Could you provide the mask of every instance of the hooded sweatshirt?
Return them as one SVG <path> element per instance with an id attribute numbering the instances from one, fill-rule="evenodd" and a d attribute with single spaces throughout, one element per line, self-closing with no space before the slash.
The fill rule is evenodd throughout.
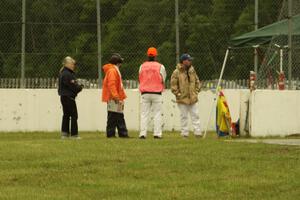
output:
<path id="1" fill-rule="evenodd" d="M 127 97 L 124 90 L 122 82 L 122 78 L 118 67 L 115 65 L 109 63 L 109 64 L 104 65 L 103 68 L 105 75 L 103 82 L 102 96 L 102 100 L 103 102 L 107 102 L 111 100 L 116 100 L 123 101 Z"/>

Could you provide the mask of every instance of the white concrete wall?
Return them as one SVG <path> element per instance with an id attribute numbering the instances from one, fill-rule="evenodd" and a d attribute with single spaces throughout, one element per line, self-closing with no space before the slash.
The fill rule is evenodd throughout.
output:
<path id="1" fill-rule="evenodd" d="M 251 113 L 250 117 L 251 125 L 251 136 L 257 137 L 276 136 L 283 136 L 300 133 L 300 91 L 289 91 L 267 90 L 256 90 L 251 97 L 251 107 L 250 111 Z"/>
<path id="2" fill-rule="evenodd" d="M 1 103 L 0 112 L 0 131 L 60 131 L 62 112 L 59 97 L 55 89 L 0 89 L 0 99 Z M 101 90 L 89 89 L 79 94 L 76 100 L 79 114 L 79 131 L 105 131 L 106 123 L 106 104 L 101 102 Z M 179 112 L 176 104 L 174 95 L 168 90 L 162 94 L 164 100 L 163 111 L 164 114 L 163 119 L 164 130 L 180 130 Z M 126 92 L 128 97 L 125 106 L 125 119 L 129 130 L 139 130 L 139 112 L 140 106 L 139 101 L 140 95 L 137 90 L 127 90 Z M 204 91 L 199 94 L 199 107 L 202 130 L 206 126 L 208 115 L 211 108 L 214 95 L 211 91 Z M 233 119 L 237 119 L 239 115 L 239 95 L 240 91 L 236 90 L 226 90 L 225 92 L 231 111 Z M 213 106 L 213 111 L 209 126 L 209 130 L 215 130 L 215 106 Z"/>
<path id="3" fill-rule="evenodd" d="M 0 131 L 60 131 L 62 112 L 59 97 L 55 89 L 0 89 Z M 251 136 L 282 136 L 300 133 L 300 92 L 296 91 L 257 90 L 251 94 L 250 113 L 249 111 L 250 133 Z M 106 123 L 106 104 L 101 102 L 101 90 L 89 89 L 80 93 L 77 99 L 77 104 L 79 115 L 79 131 L 105 131 Z M 228 102 L 233 122 L 240 118 L 241 133 L 245 134 L 243 130 L 245 125 L 245 121 L 247 108 L 247 101 L 250 95 L 248 90 L 225 90 L 224 92 Z M 162 94 L 164 100 L 163 109 L 163 119 L 164 131 L 180 130 L 179 112 L 176 104 L 174 95 L 168 90 Z M 139 111 L 140 107 L 139 100 L 140 96 L 138 90 L 127 90 L 126 92 L 128 97 L 125 106 L 125 119 L 129 130 L 139 130 Z M 215 130 L 215 104 L 212 106 L 214 95 L 211 91 L 202 91 L 199 95 L 199 108 L 202 127 L 204 131 L 210 110 L 213 106 L 212 116 L 209 122 L 208 130 Z M 151 129 L 152 123 L 149 124 Z"/>

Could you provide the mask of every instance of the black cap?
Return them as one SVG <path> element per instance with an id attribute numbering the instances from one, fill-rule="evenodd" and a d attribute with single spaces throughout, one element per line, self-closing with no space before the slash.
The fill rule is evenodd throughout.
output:
<path id="1" fill-rule="evenodd" d="M 123 62 L 124 60 L 119 53 L 113 53 L 109 61 L 109 63 L 114 64 L 118 64 Z"/>

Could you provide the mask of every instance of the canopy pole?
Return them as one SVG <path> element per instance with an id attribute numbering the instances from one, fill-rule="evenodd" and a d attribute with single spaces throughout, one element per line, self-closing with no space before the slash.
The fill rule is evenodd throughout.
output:
<path id="1" fill-rule="evenodd" d="M 280 73 L 284 72 L 283 71 L 283 50 L 284 49 L 280 48 Z"/>
<path id="2" fill-rule="evenodd" d="M 279 45 L 279 44 L 275 44 L 273 45 L 279 49 L 280 61 L 280 73 L 284 72 L 283 71 L 283 51 L 284 49 L 288 49 L 288 45 L 282 46 Z"/>
<path id="3" fill-rule="evenodd" d="M 211 118 L 212 113 L 215 102 L 218 96 L 218 92 L 221 82 L 225 68 L 227 61 L 227 59 L 229 54 L 230 46 L 226 51 L 225 56 L 222 67 L 218 82 L 217 86 L 216 87 L 216 91 L 215 96 L 212 102 L 210 112 L 208 117 L 206 126 L 203 137 L 204 138 L 206 137 L 209 124 L 209 122 Z"/>

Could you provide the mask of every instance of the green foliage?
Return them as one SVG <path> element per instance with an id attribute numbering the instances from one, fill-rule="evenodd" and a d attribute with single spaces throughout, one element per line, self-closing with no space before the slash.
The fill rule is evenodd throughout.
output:
<path id="1" fill-rule="evenodd" d="M 61 65 L 61 61 L 66 55 L 74 56 L 80 65 L 78 77 L 85 78 L 97 78 L 97 29 L 96 0 L 26 0 L 26 77 L 55 77 Z M 101 0 L 101 28 L 102 38 L 101 42 L 102 54 L 102 62 L 106 63 L 112 52 L 120 52 L 125 59 L 122 70 L 124 79 L 137 79 L 138 70 L 140 65 L 146 58 L 146 51 L 148 47 L 153 46 L 158 48 L 159 52 L 158 60 L 166 66 L 169 78 L 176 64 L 175 41 L 175 0 L 154 0 L 150 1 L 142 0 Z M 231 37 L 253 30 L 254 10 L 254 0 L 203 0 L 199 1 L 191 0 L 179 1 L 180 53 L 188 52 L 195 57 L 194 65 L 201 79 L 212 79 L 218 76 L 228 42 Z M 21 29 L 21 1 L 15 0 L 0 0 L 0 77 L 19 77 L 20 73 Z M 259 10 L 260 26 L 275 22 L 281 8 L 282 2 L 277 0 L 275 1 L 259 1 Z M 244 65 L 240 63 L 239 70 L 247 70 L 251 64 Z M 229 76 L 233 78 L 241 78 L 241 72 Z M 247 57 L 246 63 L 254 62 Z"/>

